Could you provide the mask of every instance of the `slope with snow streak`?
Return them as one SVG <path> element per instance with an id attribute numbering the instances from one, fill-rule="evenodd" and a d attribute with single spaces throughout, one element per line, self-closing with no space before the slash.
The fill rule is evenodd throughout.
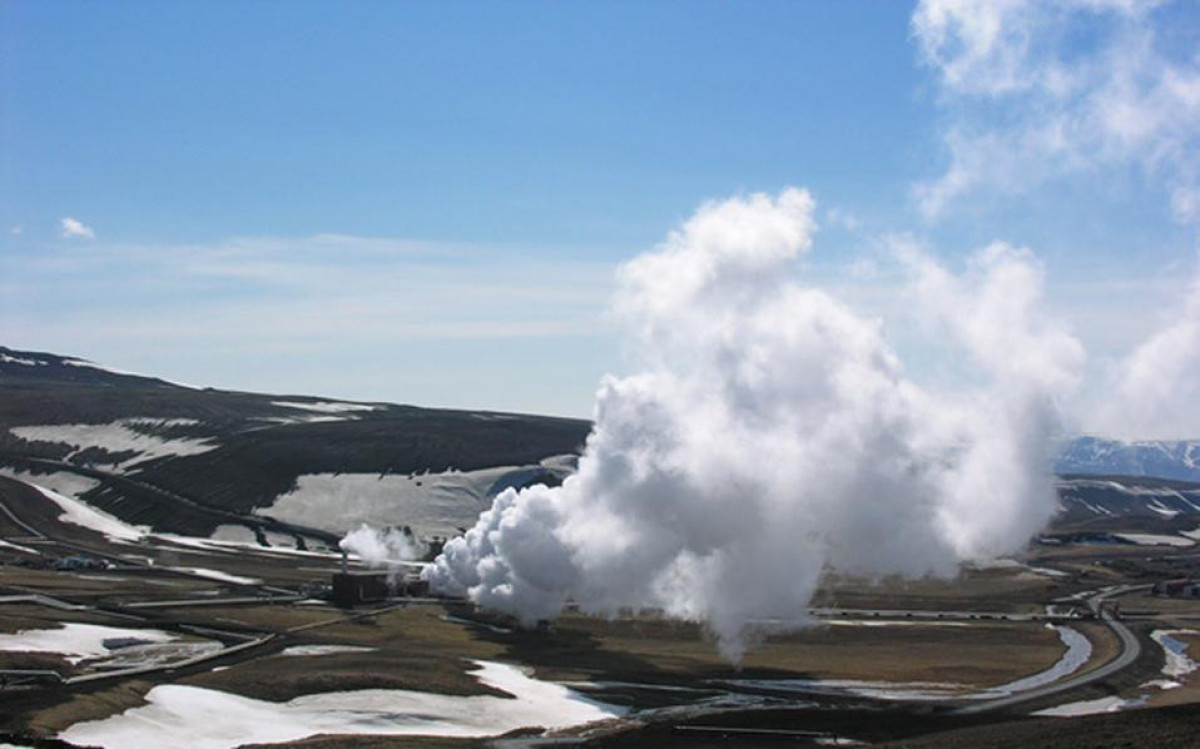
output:
<path id="1" fill-rule="evenodd" d="M 148 533 L 147 529 L 130 525 L 112 516 L 95 509 L 82 501 L 68 497 L 34 483 L 22 481 L 58 506 L 62 512 L 58 520 L 101 533 L 114 543 L 136 543 Z"/>
<path id="2" fill-rule="evenodd" d="M 179 426 L 183 420 L 176 419 L 164 420 L 136 417 L 103 424 L 30 425 L 13 427 L 8 430 L 13 436 L 28 442 L 41 442 L 68 445 L 72 451 L 63 459 L 70 460 L 89 450 L 98 449 L 117 456 L 134 452 L 134 456 L 118 460 L 111 458 L 92 460 L 88 462 L 113 465 L 120 471 L 154 459 L 202 454 L 218 447 L 217 442 L 207 439 L 173 437 L 167 438 L 148 433 L 138 428 Z M 190 424 L 194 424 L 193 420 L 186 420 Z"/>
<path id="3" fill-rule="evenodd" d="M 410 475 L 398 474 L 327 473 L 300 475 L 292 490 L 279 496 L 269 507 L 259 508 L 256 513 L 287 522 L 341 533 L 361 524 L 380 526 L 400 524 L 410 526 L 423 535 L 452 535 L 475 523 L 488 502 L 501 489 L 510 486 L 522 487 L 535 482 L 557 482 L 569 472 L 564 468 L 547 465 L 497 467 L 473 471 L 451 471 Z"/>
<path id="4" fill-rule="evenodd" d="M 472 673 L 483 684 L 505 692 L 513 697 L 482 696 L 461 697 L 404 690 L 365 690 L 306 695 L 280 704 L 197 687 L 170 685 L 154 687 L 146 696 L 148 704 L 105 719 L 75 724 L 58 736 L 76 744 L 119 749 L 155 749 L 176 744 L 184 736 L 192 749 L 228 749 L 250 743 L 282 743 L 320 734 L 486 737 L 529 726 L 560 728 L 624 715 L 625 709 L 590 700 L 561 685 L 532 679 L 515 666 L 478 660 Z"/>

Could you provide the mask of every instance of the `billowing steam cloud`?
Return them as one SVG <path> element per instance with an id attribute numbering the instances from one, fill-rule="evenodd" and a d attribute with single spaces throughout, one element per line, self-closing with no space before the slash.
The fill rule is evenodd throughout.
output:
<path id="1" fill-rule="evenodd" d="M 1200 58 L 1192 45 L 1178 43 L 1189 5 L 1174 0 L 980 0 L 920 0 L 910 22 L 922 59 L 936 75 L 940 103 L 947 116 L 944 140 L 950 164 L 941 176 L 916 188 L 921 208 L 930 219 L 973 192 L 990 190 L 1016 194 L 1065 175 L 1091 175 L 1099 185 L 1122 180 L 1131 166 L 1165 189 L 1176 220 L 1200 225 Z M 1106 382 L 1100 405 L 1083 415 L 1089 426 L 1108 436 L 1138 439 L 1200 438 L 1200 414 L 1195 407 L 1200 390 L 1200 275 L 1169 321 L 1115 365 Z"/>
<path id="2" fill-rule="evenodd" d="M 428 547 L 417 539 L 413 534 L 397 529 L 377 530 L 364 523 L 359 528 L 348 533 L 339 543 L 340 549 L 355 554 L 368 566 L 380 567 L 401 562 L 420 560 L 428 552 Z"/>
<path id="3" fill-rule="evenodd" d="M 1105 434 L 1136 439 L 1194 439 L 1200 436 L 1200 415 L 1195 406 L 1200 400 L 1200 274 L 1192 282 L 1190 291 L 1170 321 L 1139 346 L 1117 366 L 1099 414 L 1099 425 Z"/>
<path id="4" fill-rule="evenodd" d="M 863 318 L 829 294 L 796 282 L 797 259 L 811 247 L 814 203 L 807 192 L 790 188 L 774 198 L 762 194 L 705 205 L 661 246 L 622 267 L 617 305 L 638 344 L 645 368 L 638 375 L 605 378 L 598 393 L 593 430 L 576 474 L 558 488 L 535 487 L 502 493 L 465 536 L 452 540 L 425 575 L 436 587 L 531 622 L 556 615 L 569 599 L 588 612 L 612 615 L 623 607 L 660 609 L 672 616 L 705 623 L 726 655 L 734 659 L 765 630 L 804 624 L 813 591 L 827 568 L 867 575 L 952 574 L 960 561 L 1016 551 L 1048 520 L 1056 506 L 1048 465 L 1057 428 L 1056 401 L 1074 386 L 1084 357 L 1079 343 L 1040 314 L 1042 272 L 1027 252 L 997 244 L 976 256 L 965 275 L 956 277 L 911 247 L 901 254 L 932 320 L 972 357 L 985 385 L 973 392 L 936 393 L 908 382 L 877 321 Z"/>

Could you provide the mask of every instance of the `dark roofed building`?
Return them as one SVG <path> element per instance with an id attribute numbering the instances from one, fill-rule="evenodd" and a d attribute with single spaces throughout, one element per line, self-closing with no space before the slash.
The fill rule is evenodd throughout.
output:
<path id="1" fill-rule="evenodd" d="M 334 603 L 341 606 L 353 606 L 387 600 L 394 594 L 389 579 L 389 572 L 385 571 L 363 570 L 365 571 L 346 571 L 335 573 L 332 580 L 332 591 Z"/>

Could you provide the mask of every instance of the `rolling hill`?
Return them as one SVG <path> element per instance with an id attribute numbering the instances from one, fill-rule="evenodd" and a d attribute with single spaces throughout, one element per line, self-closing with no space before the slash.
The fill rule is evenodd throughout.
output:
<path id="1" fill-rule="evenodd" d="M 114 371 L 75 357 L 0 348 L 0 474 L 59 488 L 125 521 L 165 532 L 199 536 L 254 537 L 261 543 L 328 544 L 359 523 L 411 526 L 423 536 L 447 536 L 471 525 L 499 490 L 539 483 L 558 484 L 570 473 L 591 426 L 587 421 L 503 413 L 422 408 L 408 405 L 350 402 L 296 395 L 273 395 L 187 387 L 152 377 Z M 1200 523 L 1200 484 L 1185 479 L 1200 479 L 1200 443 L 1124 443 L 1085 436 L 1069 443 L 1059 462 L 1060 528 L 1100 532 L 1117 529 L 1174 532 Z"/>
<path id="2" fill-rule="evenodd" d="M 354 403 L 302 396 L 247 393 L 186 387 L 155 378 L 113 371 L 76 358 L 0 347 L 0 470 L 26 478 L 35 473 L 43 483 L 68 482 L 82 499 L 128 522 L 188 535 L 208 535 L 225 526 L 241 526 L 258 535 L 278 532 L 311 540 L 333 538 L 360 522 L 411 525 L 427 535 L 445 535 L 471 523 L 503 487 L 560 481 L 570 470 L 591 426 L 587 421 L 489 412 L 471 412 L 380 403 Z"/>

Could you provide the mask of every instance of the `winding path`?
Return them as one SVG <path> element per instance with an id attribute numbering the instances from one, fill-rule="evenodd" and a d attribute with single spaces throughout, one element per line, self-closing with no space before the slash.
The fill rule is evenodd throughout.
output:
<path id="1" fill-rule="evenodd" d="M 1136 661 L 1142 651 L 1140 641 L 1122 622 L 1101 606 L 1105 600 L 1137 591 L 1149 589 L 1150 585 L 1127 585 L 1103 590 L 1087 600 L 1088 607 L 1119 637 L 1122 650 L 1116 658 L 1087 673 L 1006 697 L 969 704 L 954 710 L 954 714 L 965 715 L 998 710 L 1063 692 L 1106 678 L 1124 669 Z"/>

